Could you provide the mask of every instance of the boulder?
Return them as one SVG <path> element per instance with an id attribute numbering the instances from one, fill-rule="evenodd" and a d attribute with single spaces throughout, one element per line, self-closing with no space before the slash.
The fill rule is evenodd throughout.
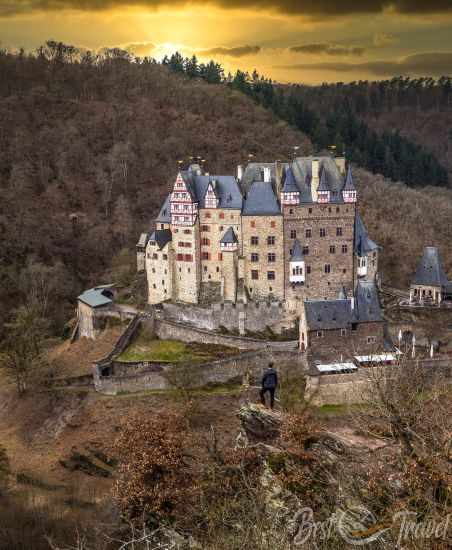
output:
<path id="1" fill-rule="evenodd" d="M 252 404 L 248 404 L 241 407 L 238 414 L 243 430 L 250 444 L 254 444 L 260 442 L 267 442 L 274 441 L 279 438 L 281 431 L 282 418 L 281 414 L 267 409 L 260 405 Z"/>

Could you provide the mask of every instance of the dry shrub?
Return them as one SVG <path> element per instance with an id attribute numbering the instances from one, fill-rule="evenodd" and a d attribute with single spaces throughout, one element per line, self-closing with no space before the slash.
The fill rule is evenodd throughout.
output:
<path id="1" fill-rule="evenodd" d="M 123 517 L 132 522 L 152 524 L 173 519 L 181 506 L 185 506 L 194 492 L 191 473 L 186 460 L 187 423 L 182 415 L 172 412 L 161 412 L 145 419 L 137 414 L 125 420 L 115 444 L 115 451 L 121 459 L 115 491 L 115 496 Z"/>

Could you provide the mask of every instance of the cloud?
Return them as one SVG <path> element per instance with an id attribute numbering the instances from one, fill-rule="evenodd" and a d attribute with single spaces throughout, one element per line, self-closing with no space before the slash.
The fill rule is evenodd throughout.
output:
<path id="1" fill-rule="evenodd" d="M 383 47 L 394 44 L 398 42 L 398 38 L 395 36 L 391 34 L 383 32 L 379 32 L 375 34 L 373 38 L 373 42 L 374 46 L 379 47 Z"/>
<path id="2" fill-rule="evenodd" d="M 349 72 L 357 72 L 361 73 L 366 72 L 378 77 L 402 75 L 432 75 L 437 76 L 451 73 L 452 61 L 452 52 L 446 53 L 431 53 L 413 54 L 402 59 L 393 61 L 389 60 L 374 61 L 370 61 L 362 63 L 352 63 L 340 62 L 338 63 L 328 62 L 305 64 L 288 65 L 276 67 L 282 69 L 296 70 L 333 71 L 346 73 Z"/>
<path id="3" fill-rule="evenodd" d="M 215 5 L 227 9 L 246 8 L 250 9 L 274 11 L 293 15 L 318 16 L 380 13 L 388 10 L 401 13 L 412 14 L 442 13 L 452 11 L 452 2 L 448 0 L 346 0 L 339 1 L 329 0 L 0 0 L 0 16 L 6 16 L 43 11 L 57 11 L 65 9 L 92 10 L 99 10 L 117 7 L 139 6 L 154 9 L 161 7 L 168 7 L 189 5 Z"/>
<path id="4" fill-rule="evenodd" d="M 341 56 L 345 55 L 360 56 L 365 52 L 365 48 L 361 47 L 349 46 L 345 46 L 323 43 L 311 43 L 313 44 L 308 44 L 290 47 L 290 51 L 299 53 L 312 54 L 324 54 L 332 56 Z"/>
<path id="5" fill-rule="evenodd" d="M 153 43 L 149 42 L 136 42 L 134 43 L 130 43 L 122 45 L 121 47 L 130 53 L 132 53 L 138 56 L 147 56 L 157 47 Z"/>
<path id="6" fill-rule="evenodd" d="M 221 47 L 216 47 L 208 49 L 202 50 L 198 50 L 198 53 L 203 56 L 228 56 L 237 58 L 242 57 L 249 55 L 253 55 L 257 54 L 261 51 L 261 47 L 259 46 L 243 45 L 245 46 L 231 47 L 233 48 Z"/>

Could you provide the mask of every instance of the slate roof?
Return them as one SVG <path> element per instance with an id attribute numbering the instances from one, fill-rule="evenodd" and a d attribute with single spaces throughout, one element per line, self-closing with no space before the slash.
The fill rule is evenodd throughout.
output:
<path id="1" fill-rule="evenodd" d="M 233 176 L 209 175 L 198 175 L 194 170 L 189 170 L 180 172 L 194 201 L 198 202 L 200 208 L 205 208 L 205 196 L 210 182 L 215 180 L 215 193 L 219 200 L 218 208 L 229 209 L 241 209 L 243 202 L 242 194 L 236 178 Z"/>
<path id="2" fill-rule="evenodd" d="M 283 185 L 282 192 L 287 193 L 299 193 L 299 189 L 295 179 L 294 175 L 290 166 L 287 166 L 285 170 L 284 177 L 284 181 Z"/>
<path id="3" fill-rule="evenodd" d="M 114 285 L 103 285 L 103 286 L 92 288 L 85 291 L 79 296 L 78 295 L 78 300 L 88 305 L 93 308 L 100 307 L 113 303 L 113 300 L 106 295 L 106 291 Z"/>
<path id="4" fill-rule="evenodd" d="M 220 243 L 227 244 L 233 244 L 238 242 L 238 240 L 232 227 L 229 227 L 227 231 L 225 233 L 220 241 Z"/>
<path id="5" fill-rule="evenodd" d="M 259 181 L 253 182 L 245 199 L 243 208 L 242 215 L 247 216 L 272 215 L 281 215 L 281 209 L 273 190 L 271 183 Z"/>
<path id="6" fill-rule="evenodd" d="M 367 230 L 365 226 L 359 213 L 356 213 L 355 222 L 355 229 L 354 233 L 355 243 L 355 254 L 360 257 L 362 257 L 368 253 L 377 249 L 378 249 L 378 245 L 374 241 L 369 238 Z"/>
<path id="7" fill-rule="evenodd" d="M 301 245 L 298 239 L 295 239 L 293 245 L 291 257 L 291 261 L 295 262 L 299 261 L 303 261 L 303 253 Z"/>
<path id="8" fill-rule="evenodd" d="M 449 282 L 443 266 L 439 251 L 436 247 L 425 247 L 421 261 L 418 267 L 413 280 L 413 284 L 419 285 L 438 286 L 448 286 Z"/>
<path id="9" fill-rule="evenodd" d="M 381 322 L 382 318 L 377 289 L 376 285 L 372 282 L 365 282 L 359 281 L 355 291 L 355 303 L 352 310 L 352 300 L 340 298 L 335 300 L 309 300 L 304 302 L 306 319 L 309 330 L 327 330 L 345 328 L 349 328 L 352 323 L 377 322 Z"/>
<path id="10" fill-rule="evenodd" d="M 165 200 L 163 204 L 156 220 L 157 223 L 171 223 L 171 222 L 170 199 L 171 195 L 170 193 Z"/>
<path id="11" fill-rule="evenodd" d="M 322 170 L 321 173 L 320 177 L 320 181 L 317 190 L 320 191 L 330 191 L 330 189 L 327 176 L 326 174 L 326 170 Z"/>
<path id="12" fill-rule="evenodd" d="M 172 234 L 170 230 L 168 229 L 164 229 L 166 230 L 156 230 L 150 235 L 149 240 L 150 242 L 155 241 L 157 244 L 160 250 L 162 250 L 166 245 L 166 244 L 172 240 Z"/>
<path id="13" fill-rule="evenodd" d="M 357 189 L 356 188 L 354 184 L 351 166 L 349 166 L 348 169 L 347 173 L 343 190 L 350 191 L 354 191 Z"/>

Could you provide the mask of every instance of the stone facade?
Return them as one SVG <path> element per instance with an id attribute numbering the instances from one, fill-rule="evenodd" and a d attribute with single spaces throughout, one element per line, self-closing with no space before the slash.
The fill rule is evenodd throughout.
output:
<path id="1" fill-rule="evenodd" d="M 243 252 L 245 275 L 245 286 L 249 297 L 254 300 L 284 300 L 284 251 L 283 244 L 284 240 L 283 223 L 283 216 L 243 216 L 242 220 L 243 236 Z"/>
<path id="2" fill-rule="evenodd" d="M 178 174 L 173 187 L 156 220 L 156 230 L 147 237 L 145 268 L 147 275 L 150 304 L 172 301 L 190 304 L 241 303 L 265 301 L 283 302 L 293 321 L 299 317 L 303 301 L 307 299 L 334 299 L 342 289 L 352 295 L 358 280 L 375 280 L 378 268 L 378 247 L 369 238 L 356 209 L 357 194 L 350 169 L 346 173 L 345 160 L 328 157 L 301 157 L 289 164 L 275 163 L 250 164 L 239 172 L 239 178 L 204 174 L 197 164 Z M 137 246 L 137 261 L 139 270 L 143 263 L 143 234 Z M 298 241 L 296 259 L 292 257 L 295 241 Z M 365 259 L 366 269 L 360 266 Z"/>
<path id="3" fill-rule="evenodd" d="M 283 207 L 284 217 L 284 232 L 285 254 L 286 258 L 290 258 L 293 246 L 294 239 L 298 239 L 302 246 L 306 273 L 305 281 L 302 285 L 290 283 L 289 262 L 285 263 L 285 291 L 286 299 L 295 307 L 294 302 L 315 298 L 336 298 L 343 287 L 349 292 L 353 292 L 353 257 L 355 210 L 355 204 L 335 204 L 286 205 Z"/>

